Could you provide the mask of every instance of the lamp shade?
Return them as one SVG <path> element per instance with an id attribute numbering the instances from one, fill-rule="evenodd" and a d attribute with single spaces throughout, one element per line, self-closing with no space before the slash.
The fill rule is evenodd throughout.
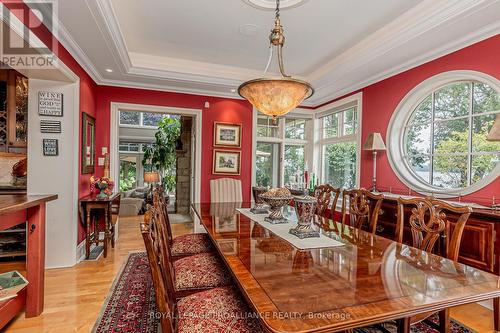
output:
<path id="1" fill-rule="evenodd" d="M 314 92 L 313 88 L 306 82 L 291 78 L 286 78 L 270 79 L 262 78 L 245 82 L 239 87 L 238 91 L 241 96 L 246 99 L 259 111 L 269 116 L 278 117 L 283 115 L 293 110 L 305 99 L 309 98 Z"/>
<path id="2" fill-rule="evenodd" d="M 144 181 L 148 183 L 153 183 L 158 182 L 160 181 L 160 177 L 158 173 L 159 172 L 145 172 L 144 175 Z"/>
<path id="3" fill-rule="evenodd" d="M 380 150 L 386 150 L 386 147 L 380 133 L 375 132 L 370 134 L 369 134 L 363 146 L 363 150 L 377 151 Z"/>
<path id="4" fill-rule="evenodd" d="M 496 119 L 487 137 L 487 140 L 492 141 L 500 141 L 500 114 L 497 114 Z"/>

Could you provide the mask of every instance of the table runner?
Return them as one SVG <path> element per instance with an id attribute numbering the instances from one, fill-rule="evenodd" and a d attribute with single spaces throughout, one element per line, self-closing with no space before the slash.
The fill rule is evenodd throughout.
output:
<path id="1" fill-rule="evenodd" d="M 260 225 L 269 230 L 295 247 L 301 250 L 332 247 L 343 246 L 343 243 L 328 237 L 322 234 L 318 237 L 301 239 L 289 233 L 289 230 L 297 226 L 297 219 L 294 213 L 291 213 L 285 209 L 284 214 L 290 221 L 289 223 L 279 224 L 272 224 L 263 220 L 268 214 L 254 214 L 250 212 L 250 209 L 246 208 L 237 208 L 238 211 Z"/>

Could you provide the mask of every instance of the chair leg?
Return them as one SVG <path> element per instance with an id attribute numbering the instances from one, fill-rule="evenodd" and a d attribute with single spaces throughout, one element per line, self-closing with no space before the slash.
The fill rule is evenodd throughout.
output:
<path id="1" fill-rule="evenodd" d="M 494 315 L 494 329 L 497 333 L 498 332 L 500 331 L 500 298 L 495 298 L 493 299 Z"/>
<path id="2" fill-rule="evenodd" d="M 450 329 L 449 309 L 448 308 L 444 310 L 441 310 L 439 313 L 439 332 L 442 333 L 448 333 Z"/>
<path id="3" fill-rule="evenodd" d="M 410 318 L 401 318 L 403 319 L 399 319 L 396 321 L 397 325 L 397 333 L 409 333 L 410 331 Z"/>

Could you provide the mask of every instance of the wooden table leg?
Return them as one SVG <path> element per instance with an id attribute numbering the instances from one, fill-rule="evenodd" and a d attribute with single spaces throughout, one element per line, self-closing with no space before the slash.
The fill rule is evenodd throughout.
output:
<path id="1" fill-rule="evenodd" d="M 29 283 L 27 287 L 26 312 L 26 318 L 33 317 L 40 315 L 43 311 L 44 303 L 44 280 L 45 258 L 45 202 L 37 206 L 27 209 L 27 254 L 26 259 L 27 279 Z"/>
<path id="2" fill-rule="evenodd" d="M 397 322 L 397 333 L 409 333 L 410 331 L 410 318 L 401 318 L 403 319 L 399 319 L 395 322 Z"/>
<path id="3" fill-rule="evenodd" d="M 108 245 L 109 239 L 109 220 L 107 211 L 106 209 L 104 216 L 105 214 L 105 219 L 104 223 L 105 227 L 104 244 L 104 253 L 103 255 L 105 259 L 107 256 Z"/>
<path id="4" fill-rule="evenodd" d="M 439 332 L 442 333 L 448 333 L 450 329 L 449 308 L 442 310 L 439 313 Z"/>
<path id="5" fill-rule="evenodd" d="M 494 324 L 494 329 L 496 332 L 500 332 L 500 298 L 494 298 L 493 300 Z"/>
<path id="6" fill-rule="evenodd" d="M 90 237 L 91 231 L 91 213 L 89 208 L 87 207 L 86 227 L 86 242 L 85 247 L 86 245 L 86 259 L 89 259 L 90 255 L 90 251 L 91 241 Z"/>
<path id="7" fill-rule="evenodd" d="M 112 204 L 110 204 L 108 208 L 108 218 L 110 223 L 110 227 L 111 233 L 110 232 L 111 241 L 111 245 L 113 249 L 115 245 L 115 225 L 113 224 L 112 211 Z"/>

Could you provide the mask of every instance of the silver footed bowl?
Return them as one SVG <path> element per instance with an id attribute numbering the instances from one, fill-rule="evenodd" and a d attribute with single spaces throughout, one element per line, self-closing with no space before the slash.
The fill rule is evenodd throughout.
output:
<path id="1" fill-rule="evenodd" d="M 263 194 L 259 196 L 265 203 L 269 205 L 270 209 L 269 216 L 266 217 L 265 220 L 266 221 L 273 224 L 284 223 L 288 223 L 288 220 L 283 216 L 282 212 L 282 208 L 289 203 L 291 199 L 294 199 L 291 195 L 286 197 L 268 196 Z"/>

